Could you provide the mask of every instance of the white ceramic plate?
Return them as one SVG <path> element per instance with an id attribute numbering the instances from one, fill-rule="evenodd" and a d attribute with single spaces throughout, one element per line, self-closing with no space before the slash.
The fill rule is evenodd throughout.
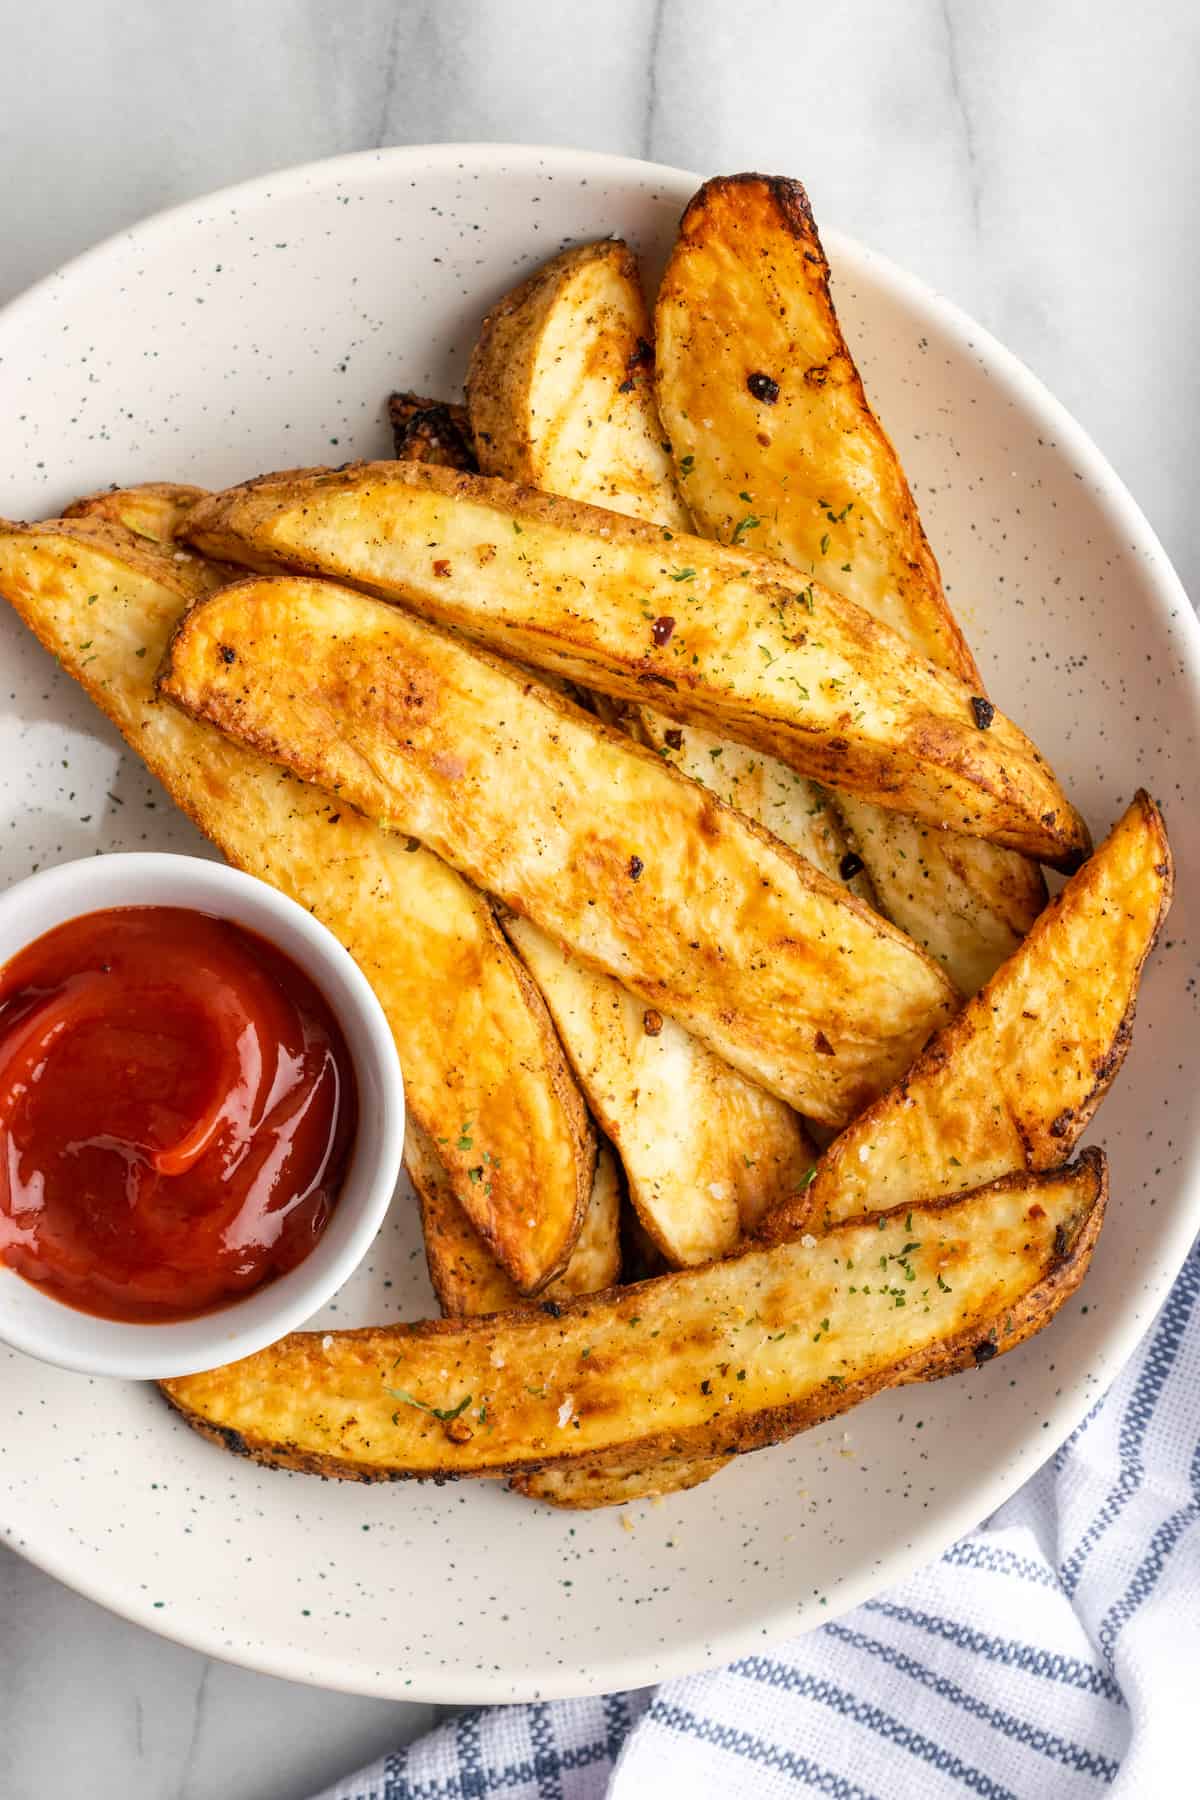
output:
<path id="1" fill-rule="evenodd" d="M 172 1418 L 152 1389 L 75 1377 L 7 1354 L 0 1359 L 0 1522 L 10 1543 L 66 1582 L 130 1618 L 205 1651 L 279 1675 L 367 1693 L 446 1701 L 499 1701 L 638 1685 L 724 1659 L 826 1620 L 903 1576 L 1004 1500 L 1074 1426 L 1146 1328 L 1200 1221 L 1196 1118 L 1198 829 L 1195 807 L 1200 632 L 1148 525 L 1096 450 L 1037 382 L 982 330 L 876 256 L 831 237 L 838 305 L 873 397 L 909 468 L 958 610 L 993 690 L 1049 754 L 1099 836 L 1141 782 L 1164 802 L 1179 861 L 1179 897 L 1143 992 L 1134 1049 L 1093 1133 L 1113 1159 L 1113 1206 L 1086 1288 L 1040 1339 L 972 1375 L 891 1395 L 777 1450 L 745 1458 L 699 1491 L 620 1512 L 571 1516 L 533 1507 L 494 1484 L 360 1488 L 256 1469 L 207 1445 Z M 221 485 L 279 466 L 389 454 L 383 397 L 396 384 L 436 393 L 457 389 L 481 312 L 522 273 L 566 242 L 619 231 L 657 265 L 696 177 L 603 156 L 499 147 L 439 147 L 361 155 L 270 177 L 175 211 L 93 251 L 0 315 L 0 511 L 39 518 L 95 486 L 167 477 Z M 11 618 L 0 618 L 5 704 L 0 724 L 0 877 L 92 851 L 205 848 L 73 686 Z M 368 1263 L 323 1317 L 351 1324 L 431 1310 L 414 1211 L 403 1194 Z"/>

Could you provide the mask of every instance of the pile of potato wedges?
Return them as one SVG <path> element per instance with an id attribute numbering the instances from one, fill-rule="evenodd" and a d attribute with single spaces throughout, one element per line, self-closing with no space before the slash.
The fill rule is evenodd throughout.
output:
<path id="1" fill-rule="evenodd" d="M 990 695 L 950 608 L 900 460 L 870 405 L 834 310 L 825 255 L 799 183 L 749 174 L 709 181 L 689 204 L 651 311 L 630 248 L 612 239 L 560 253 L 486 313 L 464 401 L 393 394 L 394 460 L 267 473 L 218 495 L 170 481 L 86 496 L 55 521 L 0 525 L 0 592 L 228 860 L 288 892 L 332 929 L 375 986 L 401 1053 L 410 1116 L 405 1163 L 416 1190 L 440 1321 L 294 1336 L 234 1366 L 163 1384 L 170 1403 L 203 1434 L 267 1464 L 362 1480 L 505 1475 L 522 1494 L 561 1506 L 598 1506 L 696 1485 L 738 1453 L 779 1441 L 890 1386 L 978 1367 L 1044 1327 L 1085 1276 L 1108 1198 L 1103 1152 L 1072 1153 L 1126 1053 L 1140 976 L 1171 900 L 1172 859 L 1159 810 L 1140 793 L 1098 848 L 1044 756 Z M 1069 877 L 1049 901 L 1043 868 Z"/>

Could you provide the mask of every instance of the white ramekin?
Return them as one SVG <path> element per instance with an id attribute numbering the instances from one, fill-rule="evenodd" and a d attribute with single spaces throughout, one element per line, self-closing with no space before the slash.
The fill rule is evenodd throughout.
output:
<path id="1" fill-rule="evenodd" d="M 105 908 L 133 905 L 180 906 L 231 920 L 268 939 L 301 966 L 322 993 L 342 1028 L 353 1063 L 358 1093 L 358 1128 L 337 1206 L 310 1254 L 289 1272 L 218 1311 L 188 1320 L 159 1324 L 136 1324 L 98 1318 L 59 1302 L 0 1265 L 0 1340 L 41 1360 L 93 1375 L 151 1379 L 193 1374 L 254 1353 L 303 1323 L 336 1292 L 359 1264 L 385 1218 L 399 1174 L 404 1136 L 404 1095 L 398 1055 L 383 1010 L 356 963 L 329 930 L 293 901 L 265 883 L 218 862 L 181 855 L 135 852 L 74 861 L 35 874 L 0 894 L 0 966 L 38 937 L 67 920 Z"/>

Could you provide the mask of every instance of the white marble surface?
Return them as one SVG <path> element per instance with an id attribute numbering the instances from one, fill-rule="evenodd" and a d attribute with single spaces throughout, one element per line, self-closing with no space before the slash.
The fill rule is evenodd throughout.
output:
<path id="1" fill-rule="evenodd" d="M 276 166 L 376 144 L 472 138 L 581 144 L 710 171 L 754 167 L 803 177 L 819 217 L 889 253 L 974 312 L 1034 368 L 1091 431 L 1125 477 L 1192 586 L 1200 586 L 1193 473 L 1200 460 L 1200 335 L 1194 326 L 1200 252 L 1193 97 L 1200 77 L 1200 15 L 1191 0 L 1130 9 L 1118 0 L 851 0 L 823 8 L 791 0 L 592 0 L 570 6 L 547 0 L 345 0 L 211 0 L 203 8 L 136 0 L 0 0 L 6 83 L 0 126 L 0 300 L 89 244 L 151 210 Z M 0 1796 L 12 1800 L 61 1790 L 100 1800 L 295 1800 L 428 1724 L 432 1710 L 315 1693 L 218 1665 L 122 1624 L 0 1550 Z"/>

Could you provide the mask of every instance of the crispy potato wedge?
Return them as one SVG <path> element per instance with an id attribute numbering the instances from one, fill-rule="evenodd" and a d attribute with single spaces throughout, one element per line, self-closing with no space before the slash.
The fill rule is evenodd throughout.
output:
<path id="1" fill-rule="evenodd" d="M 896 452 L 871 409 L 833 308 L 826 262 L 804 190 L 798 183 L 747 175 L 708 182 L 689 205 L 657 299 L 658 394 L 699 530 L 726 542 L 753 515 L 742 540 L 815 576 L 897 630 L 912 648 L 984 694 L 977 669 L 944 596 L 941 578 Z M 973 993 L 1015 947 L 1047 900 L 1038 867 L 1018 855 L 923 831 L 864 800 L 847 798 L 841 814 L 885 913 L 941 960 L 963 991 Z"/>
<path id="2" fill-rule="evenodd" d="M 898 1077 L 931 1030 L 951 1016 L 959 1002 L 942 970 L 898 932 L 752 824 L 638 746 L 518 671 L 399 609 L 324 581 L 248 578 L 192 609 L 173 638 L 159 683 L 162 694 L 375 818 L 412 835 L 645 1002 L 675 1019 L 737 1068 L 811 1117 L 837 1125 Z"/>
<path id="3" fill-rule="evenodd" d="M 866 1112 L 828 1148 L 807 1191 L 771 1211 L 762 1232 L 770 1242 L 859 1213 L 866 1204 L 897 1207 L 910 1201 L 971 1189 L 1014 1171 L 1043 1171 L 1069 1155 L 1119 1069 L 1129 1045 L 1140 975 L 1170 905 L 1173 882 L 1172 858 L 1161 813 L 1141 791 L 1111 834 L 1041 916 L 1019 949 L 920 1057 L 896 1088 Z"/>
<path id="4" fill-rule="evenodd" d="M 508 655 L 623 698 L 653 698 L 658 708 L 775 755 L 800 772 L 901 811 L 1023 850 L 1059 867 L 1075 868 L 1088 847 L 1087 830 L 1033 745 L 999 712 L 978 715 L 967 685 L 914 656 L 899 636 L 856 605 L 776 562 L 567 500 L 428 465 L 374 462 L 319 476 L 272 476 L 199 504 L 184 523 L 184 536 L 209 554 L 257 566 L 296 567 L 338 576 L 486 642 Z"/>
<path id="5" fill-rule="evenodd" d="M 830 1417 L 898 1382 L 950 1373 L 1009 1349 L 1048 1322 L 1085 1273 L 1101 1224 L 1106 1194 L 1104 1157 L 1093 1149 L 1069 1170 L 1010 1178 L 987 1189 L 835 1227 L 810 1248 L 799 1240 L 564 1305 L 556 1318 L 534 1309 L 465 1322 L 441 1320 L 358 1332 L 299 1334 L 227 1368 L 163 1384 L 168 1397 L 192 1425 L 232 1449 L 277 1466 L 361 1480 L 519 1473 L 546 1464 L 627 1463 L 631 1455 L 694 1458 L 756 1449 Z M 864 1283 L 859 1269 L 877 1269 L 882 1255 L 909 1303 L 899 1309 L 887 1278 Z"/>
<path id="6" fill-rule="evenodd" d="M 136 536 L 174 553 L 179 549 L 173 540 L 188 512 L 199 501 L 208 497 L 208 491 L 194 485 L 163 482 L 151 482 L 127 488 L 103 490 L 83 496 L 66 508 L 63 517 L 69 520 L 99 520 L 124 527 Z"/>
<path id="7" fill-rule="evenodd" d="M 671 1019 L 647 1007 L 618 982 L 588 969 L 529 920 L 515 915 L 502 923 L 544 995 L 574 1070 L 599 1125 L 617 1147 L 640 1221 L 671 1267 L 699 1264 L 726 1254 L 744 1233 L 754 1230 L 769 1206 L 802 1185 L 817 1156 L 798 1117 L 783 1103 L 737 1073 Z"/>
<path id="8" fill-rule="evenodd" d="M 943 592 L 941 578 L 895 449 L 871 409 L 831 301 L 828 266 L 805 191 L 797 181 L 750 175 L 714 179 L 701 188 L 687 208 L 656 299 L 656 394 L 683 491 L 698 526 L 720 540 L 777 555 L 836 591 L 847 592 L 930 662 L 952 670 L 978 694 L 980 675 Z"/>
<path id="9" fill-rule="evenodd" d="M 519 1307 L 523 1297 L 469 1221 L 434 1143 L 422 1127 L 410 1121 L 406 1132 L 405 1165 L 418 1195 L 430 1280 L 445 1316 L 475 1316 Z M 620 1274 L 620 1182 L 616 1160 L 610 1148 L 601 1144 L 584 1221 L 567 1266 L 538 1296 L 542 1302 L 597 1292 L 616 1283 Z"/>
<path id="10" fill-rule="evenodd" d="M 275 884 L 321 918 L 354 955 L 380 997 L 400 1049 L 410 1112 L 441 1144 L 456 1194 L 495 1253 L 520 1285 L 532 1290 L 557 1274 L 570 1256 L 590 1191 L 594 1149 L 583 1105 L 540 995 L 505 941 L 485 900 L 438 858 L 397 838 L 155 699 L 152 680 L 170 633 L 187 604 L 217 578 L 197 557 L 182 563 L 110 521 L 121 509 L 111 514 L 37 526 L 0 525 L 0 592 L 114 723 L 175 800 L 231 861 Z M 488 1180 L 471 1179 L 487 1156 Z"/>
<path id="11" fill-rule="evenodd" d="M 81 497 L 66 508 L 63 517 L 70 520 L 97 519 L 122 526 L 138 537 L 175 552 L 174 537 L 187 513 L 198 501 L 207 497 L 207 490 L 187 484 L 152 482 L 127 488 L 104 490 Z"/>
<path id="12" fill-rule="evenodd" d="M 431 463 L 460 470 L 477 471 L 478 465 L 468 416 L 463 406 L 404 392 L 389 395 L 388 408 L 396 457 L 401 460 L 420 463 Z"/>
<path id="13" fill-rule="evenodd" d="M 467 384 L 468 408 L 481 472 L 641 518 L 682 533 L 692 528 L 679 494 L 653 395 L 653 348 L 636 262 L 626 243 L 611 238 L 561 252 L 500 301 L 485 317 L 471 360 Z"/>

